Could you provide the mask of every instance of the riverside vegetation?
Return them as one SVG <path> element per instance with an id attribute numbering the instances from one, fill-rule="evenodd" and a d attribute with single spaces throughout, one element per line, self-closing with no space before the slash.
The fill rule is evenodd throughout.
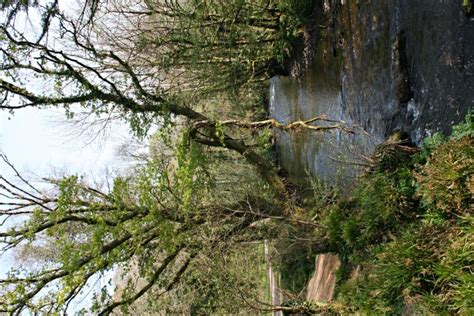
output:
<path id="1" fill-rule="evenodd" d="M 474 210 L 474 114 L 470 112 L 463 123 L 453 126 L 453 133 L 448 138 L 438 133 L 424 140 L 421 148 L 417 149 L 397 133 L 378 148 L 371 158 L 367 169 L 349 192 L 342 192 L 317 180 L 313 180 L 311 198 L 306 203 L 306 217 L 314 219 L 322 226 L 316 229 L 300 231 L 300 238 L 310 238 L 329 241 L 328 251 L 338 254 L 343 264 L 337 273 L 335 300 L 324 305 L 292 297 L 284 304 L 301 313 L 314 313 L 320 310 L 330 314 L 379 314 L 400 315 L 405 313 L 416 314 L 447 314 L 456 313 L 467 315 L 473 314 L 474 248 L 473 214 Z M 314 266 L 314 250 L 300 245 L 293 245 L 286 262 L 280 263 L 283 285 L 297 293 L 303 290 Z"/>
<path id="2" fill-rule="evenodd" d="M 364 312 L 398 313 L 405 309 L 435 312 L 470 312 L 472 307 L 472 267 L 473 115 L 469 115 L 447 140 L 437 134 L 418 152 L 400 139 L 390 140 L 371 158 L 370 169 L 348 196 L 315 182 L 313 203 L 302 204 L 300 194 L 285 178 L 274 161 L 270 141 L 272 129 L 356 132 L 348 125 L 322 117 L 284 125 L 264 116 L 266 82 L 272 75 L 287 74 L 286 64 L 305 31 L 305 24 L 321 10 L 321 1 L 145 1 L 89 1 L 75 13 L 61 11 L 60 1 L 44 2 L 11 0 L 2 4 L 5 23 L 1 27 L 0 108 L 12 112 L 27 108 L 63 107 L 69 120 L 96 120 L 99 124 L 117 118 L 128 122 L 132 133 L 143 142 L 149 141 L 149 152 L 136 166 L 104 181 L 103 185 L 92 183 L 80 175 L 43 179 L 41 185 L 26 177 L 2 154 L 3 164 L 10 169 L 16 180 L 0 175 L 2 229 L 0 233 L 2 255 L 16 255 L 18 264 L 0 281 L 0 310 L 16 315 L 23 313 L 58 314 L 70 312 L 88 291 L 94 292 L 89 308 L 82 311 L 100 314 L 169 312 L 193 314 L 269 312 L 279 310 L 289 313 L 328 311 L 333 313 Z M 330 251 L 337 252 L 343 261 L 335 303 L 302 302 L 299 295 L 311 266 L 307 257 Z M 276 248 L 272 255 L 290 300 L 280 306 L 270 305 L 263 250 L 265 240 Z M 18 27 L 24 11 L 40 14 L 38 33 L 28 34 Z M 94 286 L 112 270 L 120 274 L 113 285 Z M 159 130 L 153 135 L 148 135 L 151 127 Z M 359 276 L 350 276 L 355 268 Z"/>
<path id="3" fill-rule="evenodd" d="M 343 262 L 343 267 L 339 273 L 337 300 L 353 309 L 364 313 L 401 314 L 405 312 L 427 314 L 442 314 L 457 313 L 468 315 L 473 313 L 474 255 L 473 213 L 474 209 L 474 116 L 471 111 L 464 123 L 454 126 L 452 135 L 447 138 L 438 133 L 425 140 L 419 152 L 405 157 L 390 158 L 390 163 L 383 163 L 383 167 L 363 176 L 351 195 L 327 206 L 322 215 L 327 234 Z"/>

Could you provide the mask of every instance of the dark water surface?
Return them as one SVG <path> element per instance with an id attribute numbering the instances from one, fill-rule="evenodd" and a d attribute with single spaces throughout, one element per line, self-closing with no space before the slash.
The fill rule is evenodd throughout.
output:
<path id="1" fill-rule="evenodd" d="M 361 135 L 352 136 L 340 131 L 322 135 L 303 131 L 277 134 L 277 146 L 281 164 L 296 182 L 304 181 L 308 174 L 331 180 L 353 178 L 357 170 L 351 162 L 361 162 L 364 155 L 369 155 L 376 145 L 382 142 L 395 130 L 407 132 L 415 143 L 419 144 L 422 138 L 437 131 L 448 133 L 451 125 L 462 121 L 469 108 L 474 107 L 474 18 L 465 16 L 461 9 L 462 1 L 452 0 L 348 0 L 331 2 L 338 7 L 329 28 L 321 29 L 315 50 L 313 65 L 305 73 L 302 80 L 285 77 L 272 78 L 270 90 L 270 111 L 272 116 L 283 122 L 305 119 L 324 114 L 333 119 L 345 120 L 349 125 L 358 125 L 371 136 Z"/>

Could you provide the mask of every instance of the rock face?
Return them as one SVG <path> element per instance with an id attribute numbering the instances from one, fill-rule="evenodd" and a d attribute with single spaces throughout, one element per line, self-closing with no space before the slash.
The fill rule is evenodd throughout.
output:
<path id="1" fill-rule="evenodd" d="M 277 133 L 277 144 L 281 164 L 293 178 L 299 181 L 309 174 L 323 178 L 330 178 L 348 165 L 342 162 L 353 162 L 355 156 L 368 155 L 394 131 L 399 130 L 408 133 L 412 141 L 419 145 L 422 138 L 438 131 L 448 133 L 451 125 L 462 121 L 469 108 L 474 107 L 474 18 L 463 14 L 461 1 L 419 0 L 336 1 L 327 2 L 336 8 L 327 10 L 327 28 L 318 32 L 318 38 L 306 42 L 315 44 L 312 64 L 304 73 L 302 78 L 274 77 L 270 88 L 270 112 L 273 117 L 283 122 L 288 122 L 323 115 L 362 127 L 371 137 L 352 137 L 339 133 L 326 135 L 302 132 L 298 133 Z"/>
<path id="2" fill-rule="evenodd" d="M 454 123 L 462 121 L 468 109 L 474 106 L 474 18 L 464 15 L 461 1 L 423 0 L 379 0 L 375 1 L 349 1 L 339 9 L 338 27 L 343 43 L 340 47 L 342 53 L 341 86 L 345 103 L 345 113 L 368 131 L 387 136 L 397 129 L 404 130 L 411 134 L 412 140 L 418 143 L 423 137 L 436 131 L 449 132 L 450 126 Z"/>
<path id="3" fill-rule="evenodd" d="M 409 101 L 412 97 L 412 92 L 410 86 L 408 74 L 408 67 L 406 53 L 406 40 L 404 32 L 401 32 L 396 35 L 391 48 L 391 76 L 393 89 L 396 97 L 400 103 L 405 103 Z"/>
<path id="4" fill-rule="evenodd" d="M 323 1 L 328 7 L 327 28 L 320 31 L 315 42 L 313 63 L 300 79 L 278 77 L 272 80 L 270 90 L 270 112 L 273 117 L 283 122 L 307 119 L 324 114 L 331 118 L 360 126 L 371 136 L 349 136 L 337 132 L 330 135 L 309 133 L 277 133 L 276 140 L 281 165 L 295 182 L 301 182 L 308 174 L 324 179 L 342 178 L 346 180 L 354 176 L 350 163 L 357 163 L 357 157 L 369 155 L 395 131 L 407 132 L 412 142 L 419 145 L 421 139 L 438 131 L 448 133 L 452 125 L 461 122 L 469 109 L 474 107 L 474 17 L 464 14 L 462 1 L 454 0 L 343 0 Z M 325 255 L 318 257 L 315 275 L 308 291 L 308 298 L 319 299 L 323 293 L 332 293 L 331 282 L 335 264 Z"/>
<path id="5" fill-rule="evenodd" d="M 309 301 L 313 300 L 316 301 L 330 301 L 334 294 L 336 277 L 336 273 L 339 268 L 341 263 L 337 255 L 330 253 L 317 255 L 315 261 L 315 271 L 309 283 L 307 291 L 306 299 Z"/>

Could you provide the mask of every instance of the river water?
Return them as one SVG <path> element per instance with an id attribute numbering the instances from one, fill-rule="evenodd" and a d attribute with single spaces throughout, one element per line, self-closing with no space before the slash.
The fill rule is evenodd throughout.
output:
<path id="1" fill-rule="evenodd" d="M 317 37 L 315 41 L 313 63 L 303 74 L 302 78 L 276 77 L 271 80 L 270 91 L 270 115 L 282 122 L 306 119 L 323 114 L 333 119 L 345 121 L 349 126 L 357 126 L 365 132 L 354 136 L 338 131 L 326 134 L 302 131 L 278 132 L 276 142 L 279 162 L 295 183 L 304 183 L 308 176 L 316 176 L 322 179 L 344 183 L 349 179 L 353 179 L 357 172 L 356 166 L 393 132 L 399 130 L 406 132 L 419 145 L 422 138 L 437 131 L 448 133 L 452 124 L 462 121 L 469 108 L 474 108 L 474 19 L 462 13 L 461 0 L 347 0 L 326 1 L 326 27 L 315 25 L 318 31 L 311 34 Z"/>

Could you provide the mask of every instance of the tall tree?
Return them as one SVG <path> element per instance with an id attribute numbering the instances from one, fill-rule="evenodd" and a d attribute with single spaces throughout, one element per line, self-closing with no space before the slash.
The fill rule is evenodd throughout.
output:
<path id="1" fill-rule="evenodd" d="M 169 122 L 170 116 L 182 116 L 189 121 L 190 131 L 187 135 L 193 141 L 208 146 L 223 147 L 237 152 L 258 168 L 262 176 L 282 197 L 286 196 L 284 185 L 271 163 L 243 141 L 232 137 L 229 128 L 249 129 L 271 127 L 287 129 L 309 128 L 320 131 L 345 127 L 338 122 L 330 126 L 309 126 L 319 121 L 330 121 L 323 117 L 316 118 L 296 124 L 284 125 L 272 120 L 254 123 L 241 122 L 236 120 L 220 121 L 208 116 L 203 112 L 198 111 L 198 105 L 192 98 L 189 104 L 179 84 L 175 86 L 163 85 L 163 74 L 160 64 L 149 63 L 137 57 L 143 57 L 139 48 L 133 44 L 139 39 L 118 36 L 114 42 L 110 40 L 114 33 L 104 32 L 105 26 L 97 22 L 93 25 L 81 18 L 73 19 L 66 14 L 58 12 L 54 15 L 58 30 L 53 42 L 53 35 L 40 42 L 28 40 L 28 36 L 12 27 L 0 26 L 2 44 L 0 49 L 2 56 L 0 87 L 4 97 L 0 109 L 15 110 L 28 107 L 62 106 L 69 111 L 73 105 L 79 105 L 91 113 L 100 115 L 113 113 L 117 116 L 130 122 L 131 128 L 139 137 L 146 134 L 151 123 Z M 116 11 L 106 10 L 100 20 L 108 23 L 108 29 L 115 27 L 122 32 L 116 19 Z M 24 81 L 34 79 L 34 89 L 27 89 Z M 172 55 L 176 50 L 161 51 L 165 55 Z M 122 16 L 123 12 L 118 10 L 120 18 L 127 20 L 128 15 Z M 195 49 L 192 54 L 199 57 L 201 50 Z M 207 70 L 207 77 L 215 76 Z M 109 20 L 109 14 L 116 20 Z"/>
<path id="2" fill-rule="evenodd" d="M 32 270 L 18 269 L 12 270 L 6 278 L 0 281 L 0 310 L 14 314 L 19 314 L 24 311 L 47 313 L 66 312 L 71 302 L 96 278 L 105 272 L 120 266 L 138 269 L 137 273 L 145 283 L 137 288 L 126 286 L 121 295 L 114 298 L 105 295 L 97 298 L 91 310 L 100 314 L 108 314 L 118 307 L 126 308 L 148 292 L 154 290 L 154 300 L 175 288 L 189 268 L 195 266 L 194 261 L 201 257 L 218 256 L 221 248 L 229 250 L 237 246 L 262 241 L 276 235 L 270 230 L 264 228 L 268 219 L 278 222 L 285 222 L 291 219 L 281 215 L 280 206 L 272 201 L 271 194 L 260 191 L 259 196 L 252 196 L 250 192 L 245 190 L 240 194 L 234 190 L 233 197 L 225 194 L 219 185 L 210 186 L 203 183 L 213 180 L 205 169 L 207 164 L 199 157 L 199 148 L 192 148 L 193 153 L 180 156 L 177 168 L 171 178 L 169 168 L 164 161 L 154 160 L 134 170 L 133 176 L 115 178 L 109 189 L 102 189 L 87 184 L 84 179 L 74 176 L 57 180 L 47 180 L 52 187 L 42 191 L 17 173 L 20 183 L 14 183 L 1 175 L 0 180 L 1 194 L 3 198 L 1 214 L 5 221 L 13 221 L 14 227 L 0 232 L 0 240 L 3 254 L 15 248 L 45 247 L 45 241 L 55 250 Z M 3 155 L 3 162 L 14 168 Z M 309 223 L 294 221 L 301 224 Z"/>
<path id="3" fill-rule="evenodd" d="M 4 295 L 0 303 L 1 309 L 16 314 L 26 310 L 33 312 L 62 312 L 93 277 L 120 264 L 140 263 L 140 273 L 147 281 L 140 289 L 125 291 L 123 297 L 113 301 L 106 295 L 97 298 L 96 311 L 106 315 L 117 307 L 131 304 L 152 289 L 158 289 L 158 296 L 173 289 L 196 258 L 221 244 L 259 241 L 272 236 L 256 234 L 257 222 L 267 219 L 274 221 L 291 221 L 304 225 L 315 225 L 294 217 L 297 206 L 274 165 L 253 146 L 251 131 L 270 128 L 289 129 L 305 128 L 317 131 L 340 129 L 353 132 L 343 124 L 320 117 L 285 125 L 272 119 L 255 122 L 233 119 L 219 119 L 204 110 L 189 91 L 203 85 L 203 96 L 209 95 L 209 88 L 218 90 L 230 84 L 235 87 L 270 76 L 271 58 L 267 56 L 275 44 L 275 32 L 282 18 L 273 1 L 215 1 L 176 1 L 152 2 L 128 2 L 130 9 L 126 11 L 120 1 L 107 1 L 102 8 L 96 4 L 88 19 L 59 11 L 57 2 L 45 28 L 38 34 L 26 33 L 10 24 L 0 26 L 0 91 L 2 98 L 0 109 L 13 111 L 28 108 L 63 107 L 71 118 L 79 107 L 92 115 L 116 117 L 129 121 L 132 131 L 138 136 L 145 136 L 153 123 L 165 131 L 175 130 L 176 117 L 180 117 L 185 123 L 182 140 L 175 153 L 179 165 L 172 178 L 162 159 L 153 160 L 131 177 L 115 179 L 109 191 L 91 186 L 78 177 L 50 181 L 56 194 L 45 194 L 19 175 L 22 186 L 0 176 L 0 188 L 5 199 L 1 213 L 4 218 L 21 217 L 13 228 L 0 232 L 4 252 L 27 244 L 36 245 L 53 235 L 58 255 L 42 265 L 38 271 L 14 271 L 1 282 Z M 258 173 L 262 182 L 262 191 L 270 190 L 264 197 L 253 194 L 226 194 L 224 199 L 218 194 L 209 177 L 209 170 L 202 155 L 203 148 L 213 148 L 212 154 L 232 152 L 245 158 L 249 174 Z M 242 64 L 246 67 L 244 72 L 234 70 Z M 228 176 L 232 166 L 222 172 Z"/>

